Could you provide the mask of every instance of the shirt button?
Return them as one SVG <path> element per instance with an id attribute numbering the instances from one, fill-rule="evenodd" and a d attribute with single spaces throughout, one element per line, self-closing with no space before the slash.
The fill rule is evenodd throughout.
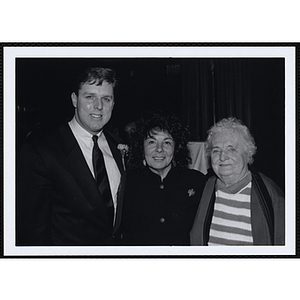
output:
<path id="1" fill-rule="evenodd" d="M 165 221 L 165 219 L 164 218 L 160 218 L 160 223 L 164 223 Z"/>
<path id="2" fill-rule="evenodd" d="M 160 189 L 164 189 L 164 185 L 162 183 L 159 187 Z"/>

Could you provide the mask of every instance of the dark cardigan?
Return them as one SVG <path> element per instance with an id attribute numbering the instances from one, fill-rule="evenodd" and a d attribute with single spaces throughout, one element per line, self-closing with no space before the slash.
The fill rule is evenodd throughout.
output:
<path id="1" fill-rule="evenodd" d="M 254 245 L 285 245 L 285 203 L 283 194 L 277 185 L 269 178 L 251 168 L 252 181 L 251 200 L 251 221 Z M 213 174 L 208 180 L 204 189 L 193 227 L 190 234 L 191 240 L 191 245 L 207 245 L 212 218 L 215 199 L 215 185 L 217 177 Z"/>

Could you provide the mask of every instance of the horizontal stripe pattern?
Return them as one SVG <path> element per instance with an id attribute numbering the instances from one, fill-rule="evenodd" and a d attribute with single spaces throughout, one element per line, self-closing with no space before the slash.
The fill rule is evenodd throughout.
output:
<path id="1" fill-rule="evenodd" d="M 251 243 L 252 241 L 252 236 L 248 236 L 240 234 L 229 232 L 222 232 L 212 229 L 211 230 L 212 236 L 217 237 L 215 238 L 220 238 L 228 240 L 234 240 L 242 242 L 246 242 Z"/>
<path id="2" fill-rule="evenodd" d="M 231 239 L 220 238 L 216 237 L 211 237 L 210 240 L 211 241 L 207 244 L 210 246 L 252 246 L 253 244 L 253 242 L 239 241 L 241 240 L 237 241 L 237 239 L 234 243 Z"/>
<path id="3" fill-rule="evenodd" d="M 251 216 L 238 215 L 230 214 L 226 212 L 222 211 L 215 211 L 214 214 L 215 217 L 224 218 L 222 219 L 237 221 L 237 222 L 241 222 L 250 223 L 251 221 Z"/>
<path id="4" fill-rule="evenodd" d="M 242 208 L 249 209 L 250 205 L 249 200 L 249 198 L 247 202 L 243 201 L 240 201 L 232 199 L 228 199 L 220 198 L 220 202 L 218 203 L 225 205 L 234 207 L 238 208 Z"/>
<path id="5" fill-rule="evenodd" d="M 220 203 L 216 203 L 215 206 L 215 210 L 218 211 L 225 212 L 229 214 L 235 215 L 239 215 L 247 217 L 251 217 L 250 210 L 249 212 L 250 204 L 248 208 L 240 208 L 232 206 L 234 203 L 230 204 L 232 205 L 227 205 Z"/>
<path id="6" fill-rule="evenodd" d="M 250 181 L 249 183 L 234 195 L 229 192 L 218 190 L 216 192 L 216 199 L 214 207 L 214 211 L 209 236 L 209 241 L 208 245 L 212 246 L 215 245 L 252 245 L 253 241 L 251 223 L 251 210 L 250 205 L 251 183 Z"/>
<path id="7" fill-rule="evenodd" d="M 237 228 L 243 230 L 251 231 L 251 225 L 249 222 L 235 221 L 228 219 L 226 219 L 215 217 L 214 216 L 213 223 L 216 227 L 224 226 L 233 228 Z"/>
<path id="8" fill-rule="evenodd" d="M 234 200 L 240 202 L 248 202 L 248 195 L 250 194 L 250 190 L 249 188 L 243 188 L 241 194 L 240 191 L 236 194 L 232 194 L 226 193 L 220 190 L 218 192 L 220 198 L 225 199 Z M 249 193 L 249 194 L 245 194 L 248 193 Z"/>

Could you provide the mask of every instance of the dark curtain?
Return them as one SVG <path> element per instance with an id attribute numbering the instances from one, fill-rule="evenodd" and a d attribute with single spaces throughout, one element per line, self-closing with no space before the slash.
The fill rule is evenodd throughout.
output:
<path id="1" fill-rule="evenodd" d="M 183 120 L 190 126 L 193 140 L 198 141 L 204 141 L 206 138 L 206 132 L 214 123 L 225 117 L 234 116 L 240 119 L 251 129 L 251 72 L 249 60 L 241 59 L 185 59 L 182 61 L 183 97 Z"/>
<path id="2" fill-rule="evenodd" d="M 191 140 L 196 141 L 205 141 L 208 129 L 217 121 L 232 116 L 242 120 L 249 129 L 255 140 L 258 149 L 254 159 L 254 166 L 259 170 L 274 180 L 284 191 L 285 187 L 285 137 L 284 133 L 285 127 L 285 63 L 283 58 L 230 58 L 198 59 L 182 59 L 182 116 L 185 123 L 189 125 L 191 132 Z"/>
<path id="3" fill-rule="evenodd" d="M 108 125 L 111 130 L 115 131 L 125 138 L 124 129 L 125 125 L 139 118 L 142 113 L 148 110 L 163 108 L 171 109 L 191 128 L 191 141 L 205 141 L 208 129 L 216 122 L 225 117 L 234 116 L 242 120 L 249 128 L 256 142 L 258 149 L 254 162 L 258 169 L 276 181 L 284 190 L 284 104 L 284 58 L 152 58 L 82 59 L 70 58 L 66 59 L 42 58 L 17 58 L 16 66 L 17 145 L 21 145 L 27 134 L 33 130 L 48 130 L 73 116 L 73 108 L 70 97 L 72 79 L 77 70 L 87 66 L 98 65 L 112 68 L 117 72 L 118 86 L 116 90 L 116 103 L 112 119 Z"/>

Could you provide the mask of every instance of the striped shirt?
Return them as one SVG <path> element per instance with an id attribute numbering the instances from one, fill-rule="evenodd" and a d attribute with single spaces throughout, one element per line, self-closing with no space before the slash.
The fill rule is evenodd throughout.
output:
<path id="1" fill-rule="evenodd" d="M 220 181 L 216 186 L 216 200 L 214 205 L 214 209 L 212 221 L 210 229 L 208 246 L 217 245 L 253 245 L 253 240 L 251 224 L 251 208 L 250 204 L 251 192 L 251 174 L 249 173 L 242 181 L 230 187 L 221 186 Z"/>

